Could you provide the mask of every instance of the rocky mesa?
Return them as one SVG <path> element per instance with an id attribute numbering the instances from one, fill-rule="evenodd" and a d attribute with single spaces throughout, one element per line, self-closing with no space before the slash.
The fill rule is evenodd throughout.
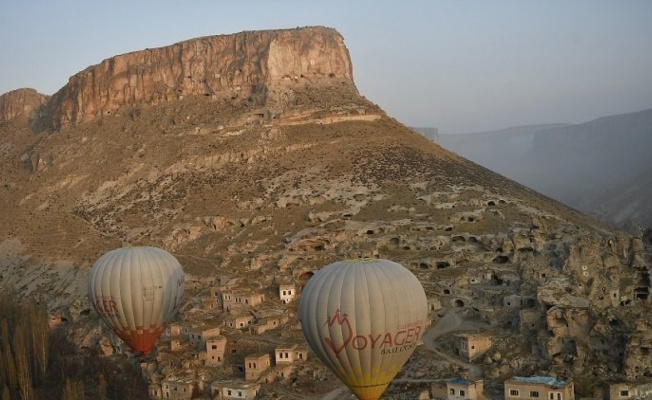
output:
<path id="1" fill-rule="evenodd" d="M 284 95 L 283 88 L 309 83 L 313 87 L 333 86 L 338 84 L 353 85 L 351 64 L 349 55 L 341 35 L 331 28 L 310 27 L 301 29 L 245 32 L 231 35 L 210 36 L 181 42 L 170 46 L 134 52 L 113 57 L 86 69 L 71 77 L 68 83 L 54 95 L 49 105 L 51 121 L 54 127 L 87 121 L 102 115 L 109 115 L 121 107 L 174 101 L 189 95 L 199 95 L 236 101 L 252 101 L 252 97 L 266 103 Z"/>

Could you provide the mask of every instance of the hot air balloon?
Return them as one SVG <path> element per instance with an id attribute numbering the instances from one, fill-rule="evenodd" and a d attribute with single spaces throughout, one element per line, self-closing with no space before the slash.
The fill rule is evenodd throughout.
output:
<path id="1" fill-rule="evenodd" d="M 97 260 L 90 271 L 88 283 L 88 296 L 95 309 L 110 328 L 135 351 L 147 355 L 155 344 L 166 325 L 174 316 L 180 307 L 184 289 L 184 273 L 178 260 L 165 250 L 154 247 L 144 246 L 119 248 L 106 253 Z"/>
<path id="2" fill-rule="evenodd" d="M 397 263 L 381 259 L 360 259 L 335 262 L 326 266 L 310 278 L 302 292 L 299 307 L 299 316 L 304 336 L 312 349 L 319 357 L 352 391 L 361 400 L 378 400 L 382 394 L 410 356 L 419 342 L 426 328 L 427 300 L 422 286 L 418 280 L 409 270 Z"/>

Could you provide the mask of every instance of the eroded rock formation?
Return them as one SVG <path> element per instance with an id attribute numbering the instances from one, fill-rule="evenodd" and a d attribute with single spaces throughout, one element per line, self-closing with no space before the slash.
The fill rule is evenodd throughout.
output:
<path id="1" fill-rule="evenodd" d="M 333 29 L 321 27 L 307 27 L 287 30 L 254 31 L 198 38 L 159 48 L 143 50 L 116 56 L 89 67 L 70 78 L 68 83 L 53 96 L 49 117 L 54 127 L 87 121 L 102 115 L 110 115 L 121 107 L 166 102 L 179 99 L 187 95 L 204 95 L 214 99 L 238 102 L 247 101 L 257 104 L 282 100 L 290 95 L 283 88 L 299 86 L 325 87 L 339 85 L 353 85 L 351 60 L 341 35 Z"/>
<path id="2" fill-rule="evenodd" d="M 25 117 L 29 119 L 33 119 L 38 116 L 44 106 L 50 97 L 39 93 L 35 90 L 30 88 L 24 88 L 11 91 L 4 94 L 0 95 L 0 122 L 8 121 L 18 117 Z"/>

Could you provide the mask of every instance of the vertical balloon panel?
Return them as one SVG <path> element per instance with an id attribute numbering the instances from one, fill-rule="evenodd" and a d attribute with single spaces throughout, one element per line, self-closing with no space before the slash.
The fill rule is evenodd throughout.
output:
<path id="1" fill-rule="evenodd" d="M 184 289 L 184 272 L 176 258 L 164 250 L 154 247 L 127 247 L 110 251 L 98 259 L 91 270 L 88 283 L 88 296 L 97 312 L 110 328 L 135 351 L 148 354 L 167 324 L 174 316 L 180 307 Z"/>
<path id="2" fill-rule="evenodd" d="M 362 400 L 373 400 L 379 398 L 408 359 L 421 339 L 426 326 L 427 310 L 427 300 L 422 285 L 410 271 L 395 262 L 379 259 L 363 259 L 336 262 L 323 268 L 310 279 L 302 292 L 299 307 L 299 314 L 303 333 L 309 345 L 326 365 Z"/>

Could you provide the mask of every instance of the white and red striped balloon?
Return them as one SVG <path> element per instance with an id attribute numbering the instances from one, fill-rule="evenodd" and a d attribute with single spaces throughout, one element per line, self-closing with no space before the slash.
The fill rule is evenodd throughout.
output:
<path id="1" fill-rule="evenodd" d="M 145 354 L 149 353 L 168 323 L 174 316 L 180 307 L 183 294 L 185 277 L 182 267 L 175 257 L 166 251 L 155 247 L 144 246 L 119 248 L 106 253 L 97 260 L 91 269 L 88 281 L 88 296 L 95 309 L 110 328 L 135 351 Z"/>

